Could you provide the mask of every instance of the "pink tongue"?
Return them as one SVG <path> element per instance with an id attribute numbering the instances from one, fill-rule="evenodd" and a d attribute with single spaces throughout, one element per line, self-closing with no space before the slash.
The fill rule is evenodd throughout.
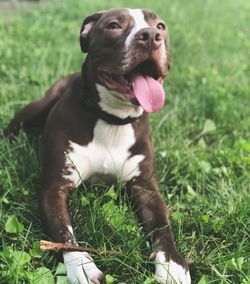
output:
<path id="1" fill-rule="evenodd" d="M 163 107 L 165 98 L 164 90 L 162 85 L 157 81 L 153 78 L 148 76 L 136 75 L 133 79 L 134 84 L 134 88 L 133 92 L 139 103 L 146 112 L 153 112 L 157 111 Z"/>

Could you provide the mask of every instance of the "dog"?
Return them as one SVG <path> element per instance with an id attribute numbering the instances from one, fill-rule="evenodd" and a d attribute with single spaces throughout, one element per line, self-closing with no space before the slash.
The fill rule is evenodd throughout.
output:
<path id="1" fill-rule="evenodd" d="M 170 69 L 170 52 L 168 31 L 165 22 L 150 10 L 121 8 L 94 13 L 85 19 L 80 30 L 80 44 L 82 52 L 87 53 L 81 72 L 70 75 L 55 83 L 42 98 L 32 102 L 17 113 L 4 132 L 5 137 L 18 133 L 21 128 L 25 130 L 45 123 L 42 182 L 39 198 L 41 216 L 47 231 L 54 242 L 77 244 L 71 224 L 68 208 L 68 194 L 83 181 L 90 181 L 94 178 L 112 178 L 124 181 L 126 193 L 131 201 L 134 210 L 145 231 L 152 234 L 152 243 L 155 259 L 155 278 L 162 283 L 175 283 L 190 284 L 191 280 L 187 263 L 178 253 L 169 221 L 169 214 L 167 206 L 160 195 L 154 168 L 154 149 L 151 141 L 148 114 L 157 111 L 163 107 L 165 98 L 163 86 L 163 82 Z M 103 281 L 104 275 L 87 252 L 72 251 L 62 253 L 70 283 L 97 284 Z"/>

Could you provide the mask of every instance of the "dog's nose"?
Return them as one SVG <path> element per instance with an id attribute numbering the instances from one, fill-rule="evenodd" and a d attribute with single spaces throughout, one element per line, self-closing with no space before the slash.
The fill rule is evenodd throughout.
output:
<path id="1" fill-rule="evenodd" d="M 136 42 L 143 46 L 147 48 L 157 49 L 161 45 L 163 40 L 162 36 L 157 29 L 153 28 L 144 28 L 137 32 L 137 33 L 135 36 L 135 38 Z"/>

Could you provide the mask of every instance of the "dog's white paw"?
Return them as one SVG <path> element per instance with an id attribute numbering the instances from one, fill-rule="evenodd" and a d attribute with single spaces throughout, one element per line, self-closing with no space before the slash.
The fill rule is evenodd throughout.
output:
<path id="1" fill-rule="evenodd" d="M 63 255 L 64 261 L 66 268 L 67 272 L 67 276 L 71 284 L 100 284 L 102 279 L 103 279 L 103 273 L 98 269 L 90 255 L 86 252 L 65 252 Z"/>
<path id="2" fill-rule="evenodd" d="M 191 284 L 191 279 L 189 271 L 188 271 L 182 266 L 173 261 L 174 260 L 166 261 L 166 260 L 164 252 L 160 251 L 156 253 L 155 264 L 155 277 L 158 282 L 166 284 Z"/>

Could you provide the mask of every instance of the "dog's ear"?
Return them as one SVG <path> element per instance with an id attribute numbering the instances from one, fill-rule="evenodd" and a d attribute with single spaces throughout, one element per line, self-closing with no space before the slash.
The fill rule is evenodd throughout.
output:
<path id="1" fill-rule="evenodd" d="M 98 12 L 87 17 L 85 19 L 83 22 L 80 32 L 80 44 L 82 52 L 88 52 L 89 43 L 89 39 L 90 33 L 93 27 L 97 21 L 103 14 L 104 12 L 102 11 L 100 12 Z"/>

